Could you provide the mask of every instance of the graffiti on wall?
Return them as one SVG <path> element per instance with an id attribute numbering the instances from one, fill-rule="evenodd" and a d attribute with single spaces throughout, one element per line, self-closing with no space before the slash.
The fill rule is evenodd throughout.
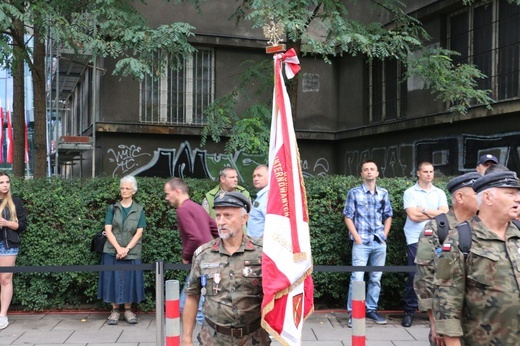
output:
<path id="1" fill-rule="evenodd" d="M 489 136 L 484 136 L 469 134 L 463 134 L 457 136 L 418 140 L 414 142 L 367 149 L 347 151 L 345 153 L 345 175 L 359 175 L 361 163 L 368 159 L 374 160 L 380 167 L 380 177 L 414 176 L 417 164 L 423 161 L 432 162 L 436 171 L 448 176 L 459 175 L 470 171 L 474 171 L 479 157 L 484 154 L 493 154 L 498 158 L 500 163 L 517 172 L 520 172 L 520 132 L 512 132 Z"/>
<path id="2" fill-rule="evenodd" d="M 141 153 L 141 147 L 133 145 L 126 146 L 128 145 L 121 144 L 115 149 L 108 149 L 107 152 L 110 156 L 108 160 L 116 165 L 113 171 L 113 176 L 120 174 L 121 175 L 125 175 L 134 170 L 138 167 L 139 163 L 139 158 L 141 157 L 152 156 L 148 153 Z"/>
<path id="3" fill-rule="evenodd" d="M 236 169 L 241 182 L 250 180 L 254 170 L 259 164 L 265 164 L 264 158 L 259 155 L 253 155 L 240 151 L 233 154 L 221 153 L 211 153 L 204 149 L 197 148 L 192 149 L 189 142 L 185 141 L 177 148 L 158 148 L 151 153 L 143 153 L 140 146 L 119 144 L 117 149 L 108 149 L 107 153 L 111 155 L 108 162 L 116 164 L 111 175 L 125 175 L 129 174 L 139 176 L 194 178 L 209 178 L 215 181 L 223 167 L 232 167 Z M 329 174 L 330 166 L 326 158 L 320 158 L 315 161 L 301 159 L 303 176 L 321 176 Z"/>

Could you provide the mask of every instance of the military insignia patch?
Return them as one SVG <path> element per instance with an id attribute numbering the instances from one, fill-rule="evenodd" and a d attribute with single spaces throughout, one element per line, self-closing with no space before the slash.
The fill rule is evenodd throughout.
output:
<path id="1" fill-rule="evenodd" d="M 295 325 L 296 329 L 299 326 L 302 319 L 303 313 L 303 294 L 302 293 L 298 294 L 297 294 L 292 298 L 293 302 L 293 318 Z"/>
<path id="2" fill-rule="evenodd" d="M 451 249 L 451 243 L 444 243 L 442 246 L 442 251 L 450 251 Z"/>
<path id="3" fill-rule="evenodd" d="M 424 234 L 426 236 L 432 236 L 433 234 L 433 230 L 429 229 L 425 229 Z"/>

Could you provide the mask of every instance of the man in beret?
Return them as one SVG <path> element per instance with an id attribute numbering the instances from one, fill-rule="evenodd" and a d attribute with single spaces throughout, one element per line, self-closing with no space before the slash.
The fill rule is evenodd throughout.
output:
<path id="1" fill-rule="evenodd" d="M 437 334 L 443 334 L 446 346 L 457 345 L 473 346 L 478 345 L 491 345 L 514 346 L 520 344 L 520 296 L 519 292 L 520 282 L 520 231 L 511 221 L 517 216 L 520 205 L 520 185 L 514 172 L 507 171 L 491 173 L 480 178 L 473 183 L 473 188 L 477 194 L 479 214 L 458 226 L 459 232 L 450 233 L 444 243 L 438 261 L 435 277 L 436 288 L 433 300 L 433 309 Z M 472 240 L 471 247 L 466 257 L 459 248 L 459 236 L 463 226 L 470 226 Z"/>
<path id="2" fill-rule="evenodd" d="M 478 163 L 476 167 L 476 171 L 482 175 L 484 175 L 488 167 L 494 164 L 498 164 L 499 163 L 497 158 L 493 155 L 489 154 L 485 154 L 485 155 L 480 156 Z"/>
<path id="3" fill-rule="evenodd" d="M 183 314 L 183 328 L 182 345 L 193 345 L 192 336 L 194 328 L 198 301 L 201 294 L 205 297 L 203 312 L 205 319 L 201 330 L 197 338 L 201 345 L 270 345 L 271 341 L 268 334 L 260 325 L 262 300 L 263 296 L 261 263 L 262 251 L 262 238 L 252 238 L 244 234 L 244 226 L 247 222 L 251 206 L 248 198 L 239 192 L 224 192 L 216 196 L 214 203 L 215 217 L 220 237 L 200 246 L 194 253 L 187 291 L 187 297 Z"/>
<path id="4" fill-rule="evenodd" d="M 441 250 L 442 245 L 439 239 L 439 226 L 446 232 L 443 236 L 446 237 L 448 231 L 455 229 L 456 225 L 474 216 L 477 210 L 477 203 L 476 194 L 472 187 L 473 183 L 482 176 L 476 172 L 470 172 L 454 178 L 448 182 L 447 187 L 452 199 L 452 208 L 444 215 L 446 217 L 438 216 L 427 223 L 419 238 L 417 253 L 415 258 L 416 270 L 414 281 L 414 287 L 418 300 L 418 309 L 422 312 L 427 312 L 430 322 L 430 341 L 432 346 L 443 345 L 442 336 L 438 336 L 436 332 L 432 310 L 432 300 L 435 289 L 434 278 L 438 255 Z"/>

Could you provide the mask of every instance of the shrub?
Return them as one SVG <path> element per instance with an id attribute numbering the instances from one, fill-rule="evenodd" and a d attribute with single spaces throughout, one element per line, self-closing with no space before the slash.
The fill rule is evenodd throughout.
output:
<path id="1" fill-rule="evenodd" d="M 17 266 L 41 266 L 88 265 L 100 263 L 100 255 L 89 251 L 90 240 L 103 226 L 108 206 L 119 199 L 119 178 L 103 177 L 92 179 L 74 179 L 66 180 L 58 178 L 28 180 L 12 179 L 12 192 L 24 201 L 28 214 L 29 227 L 22 236 L 22 243 L 17 261 Z M 349 189 L 361 183 L 361 179 L 351 176 L 330 176 L 305 179 L 314 265 L 340 266 L 351 265 L 351 243 L 342 215 L 344 200 Z M 12 307 L 27 310 L 38 310 L 71 308 L 88 305 L 106 309 L 110 307 L 97 299 L 97 284 L 98 274 L 93 272 L 33 273 L 16 273 L 14 277 L 15 292 Z M 177 227 L 176 213 L 164 199 L 164 179 L 138 177 L 138 190 L 134 200 L 144 205 L 147 219 L 147 227 L 143 236 L 143 263 L 153 263 L 157 260 L 162 260 L 166 263 L 181 263 L 181 243 Z M 394 179 L 379 179 L 377 184 L 389 190 L 394 213 L 394 218 L 388 242 L 387 265 L 406 265 L 406 245 L 402 228 L 406 216 L 402 208 L 403 191 L 415 182 L 408 179 L 398 178 Z M 345 307 L 350 273 L 315 272 L 313 276 L 315 285 L 315 299 L 317 307 Z M 387 309 L 400 308 L 404 287 L 404 273 L 387 273 L 383 275 L 380 307 Z M 147 311 L 155 309 L 155 273 L 145 271 L 145 284 L 146 300 L 137 308 Z M 193 200 L 200 203 L 206 191 L 214 187 L 216 182 L 208 180 L 186 179 Z M 164 279 L 178 279 L 182 285 L 186 272 L 181 270 L 167 270 Z M 255 191 L 251 186 L 245 186 L 250 191 Z"/>

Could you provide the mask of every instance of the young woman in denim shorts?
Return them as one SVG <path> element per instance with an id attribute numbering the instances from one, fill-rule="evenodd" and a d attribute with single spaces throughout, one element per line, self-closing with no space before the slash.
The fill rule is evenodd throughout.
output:
<path id="1" fill-rule="evenodd" d="M 19 242 L 12 243 L 7 236 L 8 229 L 18 233 L 18 239 L 20 234 L 27 228 L 27 217 L 23 203 L 20 198 L 12 197 L 10 189 L 10 178 L 8 174 L 4 172 L 0 172 L 0 266 L 5 267 L 11 267 L 15 266 L 16 258 L 18 254 L 19 246 Z M 13 294 L 13 273 L 0 273 L 0 329 L 6 328 L 9 324 L 7 316 L 7 312 L 11 302 Z"/>

